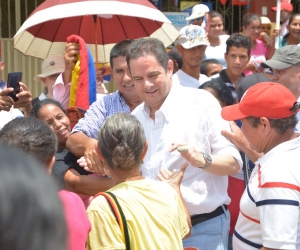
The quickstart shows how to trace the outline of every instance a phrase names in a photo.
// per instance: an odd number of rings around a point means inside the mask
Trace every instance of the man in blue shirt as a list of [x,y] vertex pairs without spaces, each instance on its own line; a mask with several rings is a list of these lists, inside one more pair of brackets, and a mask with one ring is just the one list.
[[[103,97],[92,104],[86,113],[84,118],[80,120],[74,128],[67,142],[67,149],[78,157],[84,156],[89,169],[98,173],[102,171],[102,164],[97,155],[96,148],[97,141],[96,138],[103,123],[107,117],[116,113],[121,112],[131,113],[142,101],[136,92],[131,77],[130,77],[126,61],[126,57],[128,48],[132,42],[131,40],[124,40],[115,45],[112,49],[110,55],[111,73],[118,90],[115,92]],[[70,46],[77,46],[71,44]]]

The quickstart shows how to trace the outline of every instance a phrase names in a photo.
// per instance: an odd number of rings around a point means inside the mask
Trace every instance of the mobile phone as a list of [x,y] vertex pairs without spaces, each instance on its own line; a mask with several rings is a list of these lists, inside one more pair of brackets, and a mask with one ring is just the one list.
[[7,95],[11,97],[15,102],[19,100],[18,99],[16,96],[20,91],[20,87],[19,82],[21,82],[22,78],[22,72],[10,72],[9,74],[8,72],[7,88],[9,88],[10,87],[14,89],[14,91],[7,94]]

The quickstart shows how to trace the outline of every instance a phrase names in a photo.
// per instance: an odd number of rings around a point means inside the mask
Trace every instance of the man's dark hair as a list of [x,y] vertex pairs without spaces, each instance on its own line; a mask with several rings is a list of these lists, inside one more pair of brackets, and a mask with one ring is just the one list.
[[[298,120],[295,113],[295,115],[290,116],[290,117],[278,119],[268,119],[270,123],[271,128],[275,128],[275,129],[279,134],[283,134],[289,129],[294,129],[295,127],[298,122]],[[256,128],[259,124],[260,122],[260,118],[254,117],[247,117],[246,119],[251,123],[252,127]]]
[[200,71],[201,74],[207,75],[208,71],[208,65],[211,64],[217,64],[221,65],[221,63],[216,59],[209,59],[202,61]]
[[226,44],[226,53],[227,55],[231,47],[243,48],[247,49],[247,53],[249,57],[250,55],[252,43],[251,38],[240,33],[236,33],[234,34],[233,34],[227,39]]
[[17,118],[11,121],[4,126],[0,132],[0,142],[3,144],[13,146],[18,148],[31,155],[40,161],[45,167],[49,164],[56,152],[58,143],[56,136],[47,124],[37,119],[32,117],[27,118]]
[[131,40],[127,39],[120,42],[113,46],[110,53],[110,64],[112,69],[113,67],[113,59],[119,57],[119,56],[123,56],[126,57],[128,53],[128,49],[131,44],[132,44],[133,40]]
[[167,70],[169,58],[163,43],[159,40],[155,38],[141,38],[134,41],[133,42],[130,47],[126,59],[129,71],[130,71],[130,60],[135,59],[142,57],[148,56],[149,55],[153,55],[156,59],[158,61],[159,65],[163,67],[167,73]]

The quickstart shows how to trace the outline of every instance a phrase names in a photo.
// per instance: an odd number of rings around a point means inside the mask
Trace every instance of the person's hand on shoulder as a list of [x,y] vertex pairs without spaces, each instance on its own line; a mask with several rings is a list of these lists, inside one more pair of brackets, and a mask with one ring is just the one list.
[[20,82],[19,81],[20,87],[20,93],[19,93],[15,96],[19,98],[19,100],[14,103],[14,108],[19,108],[23,110],[25,115],[25,116],[29,116],[32,108],[32,95],[29,89],[24,83]]
[[84,157],[82,157],[77,161],[80,166],[83,167],[84,167],[85,170],[91,172],[101,175],[105,175],[103,167],[103,163],[100,159],[97,152],[98,149],[96,148],[98,147],[97,142],[95,139],[88,144],[84,154]]

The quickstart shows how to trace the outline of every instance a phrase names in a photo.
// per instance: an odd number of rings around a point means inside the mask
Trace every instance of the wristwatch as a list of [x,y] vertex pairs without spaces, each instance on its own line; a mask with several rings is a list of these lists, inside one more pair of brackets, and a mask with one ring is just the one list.
[[211,155],[210,155],[206,153],[202,153],[203,155],[204,160],[205,158],[206,164],[202,167],[198,167],[198,169],[204,170],[205,169],[211,165],[212,161]]

